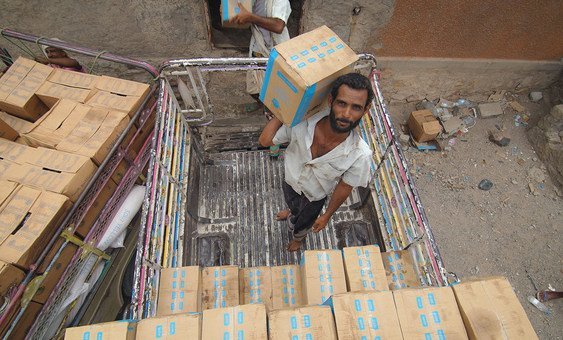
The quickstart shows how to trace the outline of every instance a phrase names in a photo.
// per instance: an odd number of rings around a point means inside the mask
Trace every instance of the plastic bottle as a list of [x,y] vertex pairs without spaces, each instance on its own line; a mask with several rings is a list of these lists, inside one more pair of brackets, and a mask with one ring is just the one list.
[[541,311],[548,315],[551,313],[551,310],[544,304],[534,297],[532,296],[528,296],[528,301]]

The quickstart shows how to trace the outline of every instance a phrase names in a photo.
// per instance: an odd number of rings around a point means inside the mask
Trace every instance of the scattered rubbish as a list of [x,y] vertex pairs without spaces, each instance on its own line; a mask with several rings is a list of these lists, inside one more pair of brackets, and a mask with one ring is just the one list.
[[504,96],[506,92],[507,91],[503,90],[501,91],[496,91],[488,97],[488,101],[492,102],[496,102],[501,100],[504,99]]
[[533,296],[528,296],[528,301],[538,309],[547,315],[549,315],[551,312],[549,308]]
[[[476,123],[476,121],[475,116],[463,116],[462,119],[463,122],[466,127],[466,128],[470,128],[474,126]],[[470,109],[474,112],[475,112],[475,109]]]
[[515,101],[511,101],[507,104],[509,104],[511,108],[520,113],[523,113],[525,111],[525,107],[520,104],[519,102]]
[[532,102],[537,102],[543,98],[543,96],[542,92],[539,91],[529,92],[529,97]]
[[421,151],[436,151],[440,150],[439,143],[435,140],[433,140],[425,142],[418,142],[415,140],[413,140],[413,143],[418,150]]
[[551,285],[552,284],[548,284],[548,290],[552,291],[556,291],[555,290]]
[[452,117],[446,121],[442,121],[442,125],[446,134],[449,135],[458,131],[462,128],[464,124],[462,119],[458,117]]
[[410,140],[410,136],[407,134],[402,134],[402,132],[399,136],[399,138],[400,142],[404,144],[408,144]]
[[518,147],[519,146],[513,146],[511,150],[512,157],[513,156],[519,155],[518,154],[519,152]]
[[531,194],[538,197],[539,193],[533,183],[528,183],[528,187]]
[[498,146],[505,147],[509,145],[511,140],[510,138],[504,136],[503,132],[501,131],[493,132],[495,131],[489,131],[489,140],[494,143],[498,145]]
[[516,127],[521,126],[528,126],[529,117],[527,114],[523,113],[522,114],[518,114],[514,115],[514,124]]
[[470,101],[463,98],[461,98],[456,101],[456,106],[461,107],[469,108],[470,107],[474,106]]
[[451,147],[455,146],[457,143],[457,138],[452,138],[448,141],[448,145]]
[[456,106],[456,103],[450,101],[446,99],[440,98],[440,99],[437,105],[442,108],[452,108]]
[[418,142],[425,142],[430,141],[435,139],[438,134],[442,131],[442,127],[437,119],[433,115],[431,111],[427,110],[412,111],[408,120],[408,126],[412,135],[414,140]]
[[453,149],[449,146],[445,146],[447,147],[444,147],[444,151],[447,151],[448,152],[452,150]]
[[491,103],[485,103],[479,104],[479,108],[480,114],[482,118],[486,118],[495,117],[503,114],[504,113],[500,102],[493,102]]
[[528,170],[528,174],[529,178],[539,183],[541,183],[545,182],[545,176],[544,172],[540,169],[534,166]]
[[545,188],[545,184],[543,183],[538,183],[537,188],[541,190],[544,190]]
[[477,275],[479,272],[480,271],[479,266],[475,266],[475,267],[471,269],[471,274],[473,275]]
[[514,179],[512,179],[511,182],[512,184],[516,185],[519,183]]
[[482,190],[486,191],[490,190],[493,186],[493,184],[490,180],[486,179],[484,179],[478,184],[478,188]]
[[537,162],[538,160],[538,158],[536,157],[532,157],[532,161]]

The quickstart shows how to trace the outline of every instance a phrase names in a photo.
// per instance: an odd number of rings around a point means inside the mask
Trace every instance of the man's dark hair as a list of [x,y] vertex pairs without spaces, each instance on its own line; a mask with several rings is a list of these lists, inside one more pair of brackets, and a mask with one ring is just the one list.
[[374,93],[371,87],[371,84],[368,78],[358,73],[349,73],[339,77],[333,82],[331,90],[331,95],[334,101],[337,96],[339,88],[343,85],[346,85],[351,88],[357,90],[367,90],[367,100],[364,109],[372,101],[374,97]]

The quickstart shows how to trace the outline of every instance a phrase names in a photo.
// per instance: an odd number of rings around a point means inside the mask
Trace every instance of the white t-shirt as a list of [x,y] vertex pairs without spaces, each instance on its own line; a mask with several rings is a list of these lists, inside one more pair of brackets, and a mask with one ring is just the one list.
[[[256,25],[252,25],[252,35],[249,49],[250,51],[250,56],[252,56],[252,52],[262,53],[267,58],[271,49],[276,45],[282,42],[289,40],[289,35],[287,26],[284,28],[281,34],[276,34]],[[278,18],[282,20],[287,24],[287,21],[291,13],[291,7],[288,0],[255,0],[252,11],[256,14],[263,17]],[[264,44],[261,43],[262,40]]]
[[361,138],[355,130],[351,131],[347,139],[325,155],[312,159],[311,151],[316,123],[329,114],[328,109],[316,114],[292,128],[283,126],[278,130],[273,139],[274,144],[290,143],[284,154],[285,162],[285,181],[298,193],[303,193],[311,201],[317,201],[331,194],[340,179],[350,186],[356,187],[360,186],[364,187],[368,185],[370,177],[370,167],[372,151],[365,141]]

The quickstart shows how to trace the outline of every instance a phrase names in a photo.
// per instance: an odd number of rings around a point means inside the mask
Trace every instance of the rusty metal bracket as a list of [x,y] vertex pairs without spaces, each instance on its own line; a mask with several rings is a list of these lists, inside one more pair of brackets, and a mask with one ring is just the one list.
[[90,253],[95,255],[105,260],[110,260],[111,256],[97,248],[88,243],[86,243],[73,234],[68,230],[64,230],[60,235],[67,241],[74,244],[83,249],[83,253],[81,255],[82,258],[85,258]]

